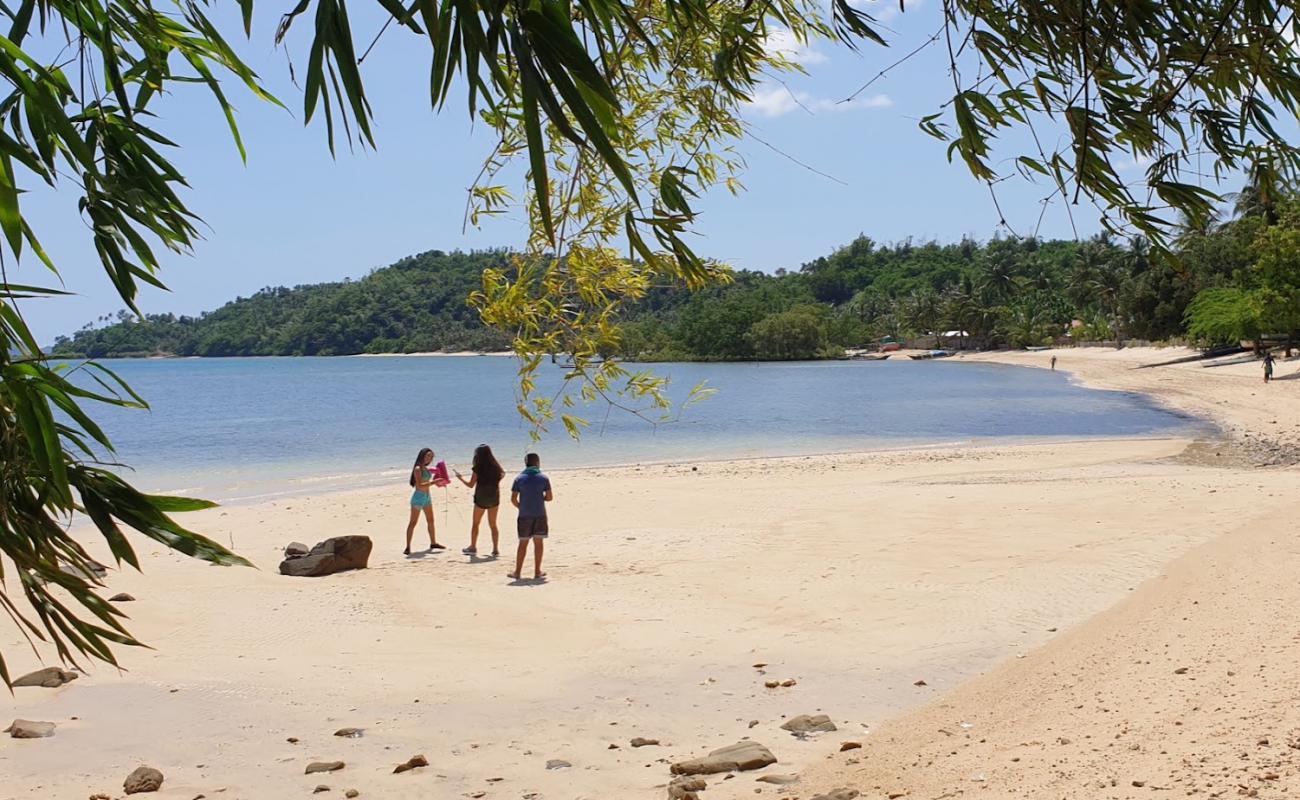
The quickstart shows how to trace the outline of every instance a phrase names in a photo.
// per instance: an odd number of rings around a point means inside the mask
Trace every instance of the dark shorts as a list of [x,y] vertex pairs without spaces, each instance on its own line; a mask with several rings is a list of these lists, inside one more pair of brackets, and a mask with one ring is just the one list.
[[519,518],[517,523],[518,537],[521,539],[538,538],[547,538],[549,531],[547,517],[530,517],[528,518]]
[[499,493],[491,494],[482,494],[475,493],[473,500],[474,505],[478,508],[483,509],[493,509],[499,507],[500,503],[500,498]]

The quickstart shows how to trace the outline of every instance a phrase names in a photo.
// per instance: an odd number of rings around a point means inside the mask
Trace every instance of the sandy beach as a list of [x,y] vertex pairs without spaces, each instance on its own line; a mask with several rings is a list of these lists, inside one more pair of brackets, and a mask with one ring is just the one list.
[[[1295,710],[1300,547],[1287,530],[1300,501],[1293,493],[1300,404],[1293,363],[1279,363],[1280,382],[1264,387],[1257,367],[1131,369],[1179,355],[1178,350],[1057,351],[1058,368],[1093,386],[1142,393],[1222,426],[1224,442],[1140,438],[551,472],[556,491],[545,584],[509,581],[506,562],[463,557],[470,501],[464,489],[435,496],[442,554],[403,558],[406,486],[351,491],[201,512],[185,521],[255,561],[256,570],[208,567],[142,543],[145,572],[110,571],[109,592],[129,592],[132,630],[155,649],[120,651],[124,672],[88,664],[88,674],[59,689],[19,688],[1,714],[58,724],[51,739],[0,739],[0,798],[120,796],[125,774],[144,763],[167,775],[159,797],[281,798],[356,790],[362,798],[665,798],[672,764],[748,738],[768,746],[779,762],[760,771],[708,776],[705,800],[771,795],[807,799],[843,786],[867,797],[1145,797],[1160,793],[1276,797],[1299,791],[1300,711]],[[316,579],[281,577],[276,570],[285,544],[362,533],[376,540],[369,569]],[[40,666],[15,630],[0,626],[0,641],[15,676]],[[798,714],[827,714],[838,730],[799,738],[779,726]],[[1002,353],[964,357],[1045,367],[1052,353]],[[313,761],[343,761],[338,772],[304,775]],[[513,518],[502,510],[503,551],[513,551]],[[394,766],[419,753],[430,765],[394,775]],[[791,784],[756,782],[763,775],[798,776]],[[345,726],[364,729],[359,739],[332,735]],[[633,748],[635,736],[660,742]]]

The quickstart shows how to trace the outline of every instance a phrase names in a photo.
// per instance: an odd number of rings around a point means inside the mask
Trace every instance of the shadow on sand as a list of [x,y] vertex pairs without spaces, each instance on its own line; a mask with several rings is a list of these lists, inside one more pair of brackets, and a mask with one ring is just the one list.
[[540,578],[513,578],[508,585],[514,587],[534,587],[543,585],[547,583],[547,576],[544,575]]

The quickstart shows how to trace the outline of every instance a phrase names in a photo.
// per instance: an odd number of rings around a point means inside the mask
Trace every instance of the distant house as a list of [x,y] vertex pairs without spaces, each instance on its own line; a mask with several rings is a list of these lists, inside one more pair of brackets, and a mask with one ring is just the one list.
[[934,334],[939,347],[950,349],[964,349],[969,336],[968,332],[961,330],[950,330]]

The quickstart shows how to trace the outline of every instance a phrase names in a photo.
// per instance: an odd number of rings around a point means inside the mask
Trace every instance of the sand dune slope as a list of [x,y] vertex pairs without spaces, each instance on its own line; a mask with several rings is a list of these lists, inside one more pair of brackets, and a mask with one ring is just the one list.
[[960,688],[936,704],[888,723],[869,737],[864,750],[838,755],[806,776],[804,783],[810,788],[855,787],[868,797],[994,797],[1113,798],[1176,796],[1237,797],[1285,797],[1300,790],[1300,606],[1296,575],[1300,575],[1300,543],[1293,533],[1298,506],[1233,531],[1185,555],[1139,589],[1130,599],[1049,645]]

